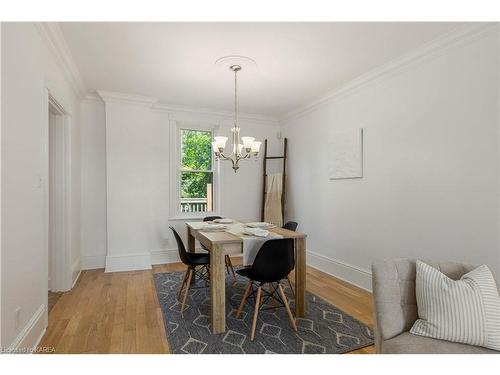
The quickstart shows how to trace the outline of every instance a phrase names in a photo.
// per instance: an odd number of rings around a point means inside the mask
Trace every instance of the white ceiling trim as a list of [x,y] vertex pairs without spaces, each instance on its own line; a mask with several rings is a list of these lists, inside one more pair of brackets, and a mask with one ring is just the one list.
[[57,23],[51,22],[35,22],[34,24],[40,36],[59,64],[65,74],[67,79],[75,92],[80,99],[86,97],[87,90],[79,70],[67,44]]
[[311,102],[302,106],[297,109],[282,114],[279,118],[281,124],[299,118],[324,105],[332,101],[353,93],[363,87],[379,79],[386,77],[404,67],[421,61],[426,58],[441,52],[451,47],[475,37],[479,36],[489,31],[498,31],[500,26],[496,23],[475,23],[475,24],[446,34],[425,45],[386,64],[378,68],[372,70],[352,80],[345,85],[337,89],[333,90]]
[[151,97],[139,95],[134,95],[122,93],[114,92],[107,91],[97,90],[97,94],[102,98],[104,102],[114,102],[131,104],[152,107],[154,103],[159,99]]
[[90,92],[92,93],[88,93],[83,99],[84,100],[103,101],[103,99],[95,92]]
[[[97,90],[98,96],[90,94],[85,98],[89,100],[94,100],[100,97],[104,102],[111,103],[121,103],[145,106],[151,108],[152,111],[167,112],[170,114],[192,114],[200,116],[217,118],[222,119],[231,119],[235,116],[233,112],[225,111],[219,111],[206,108],[196,108],[185,106],[172,104],[160,103],[158,98],[146,96],[107,91]],[[261,122],[275,125],[279,125],[279,120],[275,117],[255,114],[243,113],[239,113],[239,119],[245,121]]]
[[[153,110],[161,111],[165,111],[171,113],[191,113],[199,115],[230,119],[234,118],[234,113],[229,111],[219,111],[206,108],[193,108],[188,106],[165,104],[157,102],[153,106]],[[238,118],[241,120],[261,122],[272,123],[275,125],[279,125],[279,119],[276,117],[256,114],[244,113],[238,113]]]

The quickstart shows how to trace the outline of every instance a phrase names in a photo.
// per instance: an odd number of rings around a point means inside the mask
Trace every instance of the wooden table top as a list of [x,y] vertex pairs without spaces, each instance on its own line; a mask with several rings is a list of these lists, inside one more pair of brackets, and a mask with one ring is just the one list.
[[[194,228],[191,224],[191,222],[186,222],[186,224],[191,230],[196,232],[202,237],[213,244],[227,244],[242,243],[242,238],[231,233],[224,231],[204,231]],[[280,227],[269,228],[269,231],[280,235],[284,238],[292,238],[294,239],[305,238],[308,236],[304,233],[291,231]],[[195,222],[198,224],[200,222]]]

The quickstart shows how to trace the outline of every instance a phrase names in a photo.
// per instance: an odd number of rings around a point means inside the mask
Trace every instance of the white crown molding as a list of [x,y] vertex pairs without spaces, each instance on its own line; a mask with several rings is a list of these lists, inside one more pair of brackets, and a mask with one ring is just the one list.
[[[171,104],[161,103],[157,98],[139,95],[100,90],[96,90],[97,95],[92,93],[87,95],[85,99],[92,100],[96,100],[100,97],[105,102],[121,103],[145,106],[156,112],[167,112],[173,119],[180,118],[186,115],[192,115],[202,117],[210,117],[217,119],[229,120],[233,118],[234,114],[228,111],[219,111],[206,108],[195,108],[186,106]],[[255,114],[239,113],[239,119],[245,121],[251,121],[265,123],[270,123],[274,125],[279,125],[279,119],[275,117]]]
[[40,36],[59,64],[72,87],[79,98],[84,98],[87,92],[85,85],[78,68],[58,24],[54,22],[35,22],[34,24]]
[[109,103],[122,103],[138,105],[149,107],[152,107],[153,105],[159,99],[151,97],[140,95],[134,95],[116,92],[109,91],[97,90],[97,94],[101,97],[104,102]]
[[96,93],[89,93],[82,99],[85,100],[98,101],[102,102],[102,98]]
[[[175,114],[179,114],[186,113],[223,119],[231,119],[234,117],[234,113],[229,111],[216,110],[205,108],[195,108],[187,106],[168,104],[160,103],[158,102],[153,105],[153,110],[166,112]],[[239,113],[237,117],[241,120],[260,122],[272,123],[279,126],[279,118],[272,116],[261,115],[257,114],[243,113]]]
[[293,120],[299,118],[324,105],[332,101],[353,93],[369,84],[386,77],[407,66],[416,63],[456,45],[493,30],[497,31],[499,27],[497,23],[474,23],[472,25],[460,28],[444,35],[428,43],[423,46],[366,73],[350,81],[346,84],[325,94],[311,102],[291,111],[289,111],[279,116],[280,122],[282,125],[287,121]]

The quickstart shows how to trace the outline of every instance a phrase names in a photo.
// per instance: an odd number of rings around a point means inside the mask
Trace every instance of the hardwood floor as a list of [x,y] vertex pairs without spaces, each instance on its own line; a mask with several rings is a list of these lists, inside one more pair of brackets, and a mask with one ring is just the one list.
[[56,303],[63,294],[63,292],[55,292],[49,291],[48,294],[48,310],[50,314],[50,312]]
[[[54,347],[56,353],[168,353],[169,349],[161,311],[157,298],[152,275],[156,273],[181,271],[186,270],[181,263],[154,266],[153,270],[128,272],[104,273],[104,269],[83,271],[80,278],[74,288],[61,296],[49,313],[49,322],[46,333],[39,346]],[[371,294],[365,291],[308,266],[307,271],[307,290],[323,298],[371,327],[373,326]],[[370,346],[350,353],[374,353],[374,347]],[[241,260],[234,259],[233,264],[241,264]]]

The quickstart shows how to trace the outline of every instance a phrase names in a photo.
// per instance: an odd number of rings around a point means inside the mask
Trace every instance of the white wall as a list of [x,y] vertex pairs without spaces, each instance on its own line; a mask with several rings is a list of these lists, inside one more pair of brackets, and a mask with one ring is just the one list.
[[[85,100],[82,106],[82,256],[84,268],[100,268],[105,266],[107,259],[107,271],[148,268],[153,264],[178,261],[175,241],[169,229],[170,225],[175,226],[181,235],[185,234],[185,220],[172,219],[173,215],[170,209],[171,189],[171,145],[170,138],[171,128],[178,121],[196,124],[220,124],[221,133],[228,134],[231,123],[230,117],[185,111],[181,113],[159,108],[152,108],[150,102],[134,101],[134,97],[121,96],[121,100],[106,100],[105,106],[99,99]],[[258,161],[244,161],[240,170],[235,175],[227,162],[221,164],[221,214],[245,220],[260,220],[262,157]],[[242,121],[245,134],[250,134],[260,139],[269,138],[271,152],[279,152],[280,141],[276,138],[280,126],[275,122],[262,120]]]
[[[2,300],[3,302],[2,293],[2,286],[1,288],[2,280],[2,216],[0,213],[0,343],[1,345],[2,329],[2,323],[1,325],[2,317]],[[0,22],[0,114],[2,114],[2,74],[1,76],[2,68],[2,31],[3,27]],[[2,206],[2,185],[2,157],[1,146],[0,149],[0,210]],[[2,144],[2,116],[0,115],[0,145]]]
[[[15,346],[30,347],[39,339],[47,323],[47,283],[48,273],[46,192],[44,179],[47,174],[48,153],[46,148],[48,132],[48,115],[47,88],[66,110],[70,112],[72,169],[72,190],[69,202],[72,212],[70,227],[72,231],[71,244],[72,262],[77,269],[72,273],[77,273],[79,265],[79,181],[79,109],[77,96],[57,61],[47,47],[35,25],[30,23],[2,23],[2,72],[1,90],[2,94],[2,159],[2,216],[1,290],[2,306],[0,346],[5,347]],[[15,309],[20,307],[19,324],[16,324]]]
[[149,107],[143,105],[107,102],[106,107],[107,205],[107,225],[108,249],[106,271],[151,268],[150,252],[163,249],[168,229],[168,198],[169,164],[168,123],[164,124],[159,123]]
[[81,106],[81,239],[82,269],[104,268],[104,260],[107,252],[106,217],[106,136],[104,103],[99,97],[82,101]]
[[[296,117],[285,121],[283,130],[290,143],[289,184],[289,218],[297,220],[301,229],[308,234],[309,264],[370,289],[370,266],[373,261],[397,257],[411,257],[487,264],[500,279],[499,230],[499,30],[491,27],[486,31],[441,48],[404,66],[389,71]],[[327,174],[327,150],[325,138],[334,128],[365,128],[364,178],[348,180],[329,180]]]

